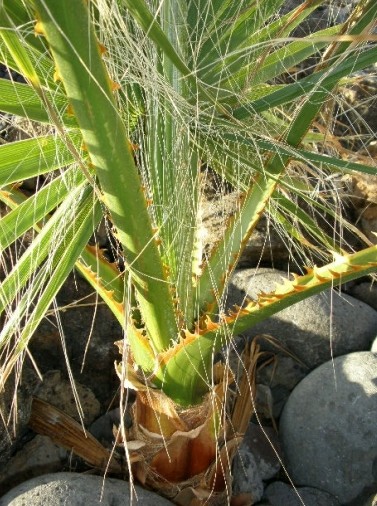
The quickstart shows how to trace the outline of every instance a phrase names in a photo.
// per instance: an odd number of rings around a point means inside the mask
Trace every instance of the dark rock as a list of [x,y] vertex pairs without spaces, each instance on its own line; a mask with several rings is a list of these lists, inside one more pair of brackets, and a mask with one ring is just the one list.
[[374,282],[364,282],[357,284],[351,289],[350,294],[354,297],[364,302],[369,305],[374,309],[377,310],[377,284]]
[[[77,421],[81,420],[88,425],[97,417],[100,411],[100,405],[89,388],[75,382],[75,396],[69,381],[63,379],[60,371],[50,371],[45,374],[41,383],[27,367],[25,367],[24,378],[31,378],[27,390],[21,386],[18,391],[18,404],[24,408],[20,412],[21,416],[16,426],[17,430],[12,439],[5,439],[0,464],[0,496],[14,486],[30,478],[44,474],[63,470],[69,460],[67,451],[57,446],[46,436],[38,435],[28,442],[34,433],[27,428],[31,410],[32,397],[36,396],[58,408]],[[80,403],[81,418],[78,411],[76,402]],[[4,434],[0,430],[0,435]]]
[[[35,396],[51,404],[79,422],[82,420],[86,426],[90,425],[98,416],[100,412],[100,404],[89,388],[77,382],[74,382],[75,394],[69,381],[63,379],[60,371],[49,371],[43,376],[43,381],[36,391]],[[80,408],[81,417],[78,410]]]
[[9,459],[28,431],[27,426],[31,411],[32,395],[39,381],[36,372],[26,363],[19,377],[19,371],[14,370],[4,387],[0,392],[0,470],[5,466]]
[[276,354],[273,361],[269,364],[259,369],[257,375],[257,379],[258,383],[262,383],[267,385],[272,389],[278,386],[282,386],[291,391],[306,375],[310,371],[296,360],[291,357],[280,354]]
[[278,455],[280,455],[280,444],[278,440],[276,432],[270,427],[262,427],[259,425],[254,423],[250,423],[244,437],[241,448],[247,448],[253,455],[259,471],[260,476],[262,480],[269,480],[275,476],[280,470],[280,463]]
[[268,500],[271,506],[302,506],[303,504],[306,506],[340,506],[340,503],[330,494],[321,490],[309,487],[298,487],[296,490],[290,486],[282,482],[275,482],[266,487],[265,496]]
[[[89,428],[90,433],[102,444],[109,449],[113,444],[114,439],[113,428],[114,426],[118,427],[120,423],[120,408],[115,409],[111,410],[104,414],[92,423],[92,424]],[[126,427],[128,429],[131,425],[130,415],[126,413],[125,419]]]
[[369,497],[366,501],[362,503],[362,506],[377,506],[377,493]]
[[268,386],[261,384],[256,384],[256,392],[255,405],[257,413],[260,417],[267,419],[271,419],[273,416],[273,399],[271,390]]
[[262,498],[264,488],[257,464],[253,455],[246,447],[240,448],[233,461],[232,472],[233,481],[232,486],[233,495],[246,494],[250,494],[254,502],[256,502]]
[[[109,406],[119,385],[114,366],[114,361],[120,358],[118,351],[113,342],[122,338],[122,331],[119,324],[108,308],[100,302],[87,282],[75,274],[71,274],[57,296],[57,307],[61,309],[58,314],[59,322],[54,314],[44,319],[33,336],[30,346],[31,351],[40,369],[43,374],[52,369],[62,370],[62,366],[67,367],[67,358],[74,380],[84,385],[88,385],[98,400],[105,409]],[[62,351],[66,347],[66,354]]]

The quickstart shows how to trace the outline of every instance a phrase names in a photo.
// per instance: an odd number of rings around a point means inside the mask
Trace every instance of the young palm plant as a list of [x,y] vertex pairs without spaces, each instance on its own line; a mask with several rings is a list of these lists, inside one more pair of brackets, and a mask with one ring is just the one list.
[[[314,181],[323,174],[358,172],[376,174],[376,168],[328,154],[337,141],[323,120],[324,106],[332,107],[337,87],[347,82],[352,74],[377,62],[373,25],[377,18],[377,2],[362,0],[346,22],[296,40],[291,34],[322,1],[308,0],[284,15],[278,15],[285,1],[151,0],[8,0],[2,0],[0,14],[0,53],[3,64],[24,76],[26,84],[0,79],[0,110],[51,126],[47,134],[0,146],[0,197],[10,210],[0,221],[0,246],[3,253],[30,228],[35,230],[34,240],[6,274],[0,289],[0,310],[5,317],[0,339],[2,382],[6,381],[17,362],[27,354],[29,341],[70,272],[76,268],[95,289],[115,315],[124,332],[124,341],[118,343],[122,358],[116,367],[122,386],[136,390],[132,430],[121,433],[135,478],[182,504],[223,501],[230,496],[229,467],[244,428],[233,426],[241,404],[229,411],[226,394],[233,377],[229,370],[214,363],[214,356],[239,333],[287,307],[325,289],[377,270],[377,246],[347,253],[341,241],[326,234],[294,199],[299,197],[308,209],[335,214],[325,198],[315,198],[314,184],[293,167],[306,166]],[[224,305],[228,280],[262,213],[267,212],[290,233],[292,240],[334,257],[331,262],[312,269],[253,301],[227,312]],[[206,255],[201,230],[200,201],[203,189],[203,167],[211,167],[239,193],[239,207],[213,251]],[[88,243],[103,218],[108,222],[117,250],[112,264],[100,248]],[[303,77],[292,80],[289,70],[314,56],[319,63]],[[43,181],[32,196],[26,197],[19,182],[43,175]],[[250,372],[255,368],[255,356],[250,358]]]

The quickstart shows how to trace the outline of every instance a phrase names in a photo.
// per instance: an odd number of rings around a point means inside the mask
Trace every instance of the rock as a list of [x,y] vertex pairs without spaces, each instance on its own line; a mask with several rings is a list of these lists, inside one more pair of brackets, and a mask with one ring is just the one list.
[[269,386],[272,398],[272,414],[274,419],[279,418],[282,410],[291,392],[298,382],[302,380],[309,371],[309,370],[292,358],[281,354],[276,354],[273,361],[266,366],[260,368],[257,374],[257,379],[258,387],[260,384]]
[[[352,201],[356,209],[358,219],[365,234],[372,243],[377,244],[377,176],[369,174],[356,174],[351,177],[350,189],[352,197]],[[373,114],[373,120],[375,120],[377,109],[377,102],[375,103]],[[377,81],[374,86],[377,90]]]
[[360,504],[359,498],[374,491],[376,485],[377,453],[376,423],[377,417],[377,387],[376,383],[377,355],[370,352],[358,352],[336,358],[324,364],[313,371],[294,389],[285,407],[280,420],[280,437],[286,465],[289,475],[297,486],[303,485],[315,487],[328,492],[335,496],[342,504],[354,501],[354,504]]
[[214,362],[220,361],[230,367],[235,376],[236,380],[239,381],[244,372],[244,367],[242,358],[242,354],[248,341],[242,336],[234,336],[229,345],[225,347],[222,351],[215,355]]
[[371,349],[371,352],[376,353],[377,353],[377,336],[376,339],[373,341]]
[[377,506],[377,493],[369,497],[362,505],[363,506]]
[[254,503],[258,501],[262,498],[264,489],[262,480],[258,468],[257,464],[253,455],[247,448],[241,447],[233,460],[232,473],[233,480],[232,491],[234,495],[246,494],[250,494]]
[[279,418],[284,407],[290,395],[291,391],[282,385],[278,385],[271,389],[272,401],[272,413],[274,420]]
[[[43,377],[43,382],[39,382],[37,378],[29,383],[28,395],[25,399],[25,390],[21,387],[18,394],[20,396],[18,402],[24,402],[22,420],[22,430],[18,430],[18,437],[14,440],[11,448],[13,455],[5,466],[5,460],[4,455],[0,467],[0,494],[4,493],[14,486],[32,477],[51,472],[61,471],[68,460],[68,455],[65,450],[57,446],[47,437],[38,435],[30,441],[25,440],[29,434],[32,438],[33,433],[26,428],[30,414],[30,408],[32,396],[36,396],[51,404],[80,422],[80,418],[70,382],[63,379],[61,371],[48,371]],[[87,427],[99,415],[100,405],[90,389],[76,382],[75,389],[81,406],[83,420]],[[30,377],[31,371],[25,367],[25,374]],[[34,390],[30,391],[31,385],[34,385]],[[8,459],[10,456],[10,451],[8,451]]]
[[[13,372],[2,390],[0,386],[0,471],[7,462],[17,446],[28,430],[27,425],[30,416],[32,399],[33,392],[39,380],[36,373],[28,364],[24,364],[21,377],[16,377],[16,371]],[[17,394],[14,393],[17,385]]]
[[[317,31],[339,23],[345,22],[355,6],[357,0],[349,0],[345,2],[331,0],[329,1],[324,1],[302,21],[298,27],[293,31],[292,36],[297,37],[304,37]],[[281,7],[281,13],[285,14],[295,8],[302,6],[302,0],[286,0]]]
[[377,205],[377,176],[370,174],[355,173],[352,177],[351,182],[352,199],[354,203],[355,207],[359,208],[359,209],[363,208],[367,205]]
[[271,390],[268,386],[261,384],[256,384],[256,391],[255,404],[256,410],[259,416],[270,420],[273,416],[273,399]]
[[98,304],[98,299],[87,282],[78,276],[71,274],[57,295],[57,302],[59,309],[59,325],[54,314],[44,319],[36,331],[30,345],[31,352],[43,375],[51,369],[61,370],[66,361],[66,357],[63,352],[62,341],[59,328],[63,328],[66,351],[74,380],[84,385],[88,385],[102,406],[107,407],[113,399],[114,394],[119,386],[119,380],[115,374],[114,361],[119,359],[119,353],[113,342],[122,338],[122,332],[119,324],[108,308],[102,304]]
[[62,470],[68,461],[69,453],[62,448],[54,444],[49,437],[38,435],[28,442],[13,456],[0,474],[0,496],[4,494],[17,485],[33,477]]
[[[114,436],[113,430],[114,424],[117,428],[120,423],[120,408],[116,408],[107,412],[92,423],[93,424],[89,427],[89,431],[104,447],[110,448],[113,446]],[[127,429],[132,425],[132,421],[129,412],[126,412],[125,417],[125,423]]]
[[357,284],[350,290],[350,294],[354,297],[364,302],[369,305],[377,311],[377,284],[369,282],[362,282]]
[[272,389],[278,386],[282,386],[291,391],[307,374],[309,372],[307,368],[302,365],[291,357],[280,354],[276,354],[272,363],[259,369],[257,375],[257,379],[258,383],[262,383],[269,386]]
[[[353,81],[340,88],[337,100],[338,105],[337,124],[334,132],[338,135],[347,138],[346,147],[353,152],[358,152],[363,155],[365,148],[371,140],[375,140],[374,135],[371,133],[376,131],[377,125],[377,119],[376,115],[377,107],[377,100],[376,96],[377,86],[377,81],[375,72],[376,68],[375,65],[367,69],[362,70],[352,75]],[[362,163],[374,163],[371,157],[372,153],[366,152],[367,159],[362,160]],[[362,180],[365,177],[360,175]],[[360,178],[357,174],[356,178]]]
[[[55,407],[61,410],[79,422],[81,422],[77,406],[77,401],[72,390],[72,386],[69,381],[63,379],[60,370],[49,371],[43,375],[43,381],[36,391],[35,396],[51,404]],[[98,416],[100,412],[100,404],[90,389],[82,384],[75,382],[76,395],[79,401],[83,416],[83,420],[86,426],[90,425]]]
[[139,503],[145,506],[167,506],[173,503],[152,492],[135,485],[132,496],[132,503],[130,497],[130,488],[129,483],[117,479],[74,473],[58,473],[44,475],[25,482],[13,489],[0,499],[0,506],[61,506],[65,505],[74,506],[125,506]]
[[262,480],[269,480],[275,476],[280,470],[280,462],[277,455],[280,455],[280,444],[278,440],[276,432],[271,427],[262,427],[254,423],[250,423],[244,437],[241,447],[248,450],[253,456],[257,465],[260,476]]
[[309,487],[303,487],[295,489],[283,482],[273,482],[266,488],[265,495],[271,506],[302,506],[303,503],[306,506],[340,506],[340,503],[330,494],[321,490]]
[[[283,346],[297,357],[304,365],[311,369],[334,357],[355,351],[369,350],[377,331],[377,312],[366,304],[348,295],[340,294],[334,290],[328,290],[320,294],[315,295],[288,308],[249,329],[244,334],[250,338],[260,334],[268,334],[277,339]],[[284,272],[260,268],[262,269],[245,269],[237,270],[232,277],[228,289],[227,307],[231,308],[234,304],[242,305],[246,297],[256,300],[258,293],[273,291],[277,285],[287,276]],[[277,350],[269,345],[268,349]]]

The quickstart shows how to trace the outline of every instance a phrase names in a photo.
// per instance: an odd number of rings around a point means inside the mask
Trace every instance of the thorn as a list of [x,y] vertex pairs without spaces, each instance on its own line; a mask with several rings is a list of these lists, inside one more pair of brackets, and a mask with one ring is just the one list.
[[74,116],[74,112],[73,108],[71,104],[68,104],[68,105],[66,109],[66,114],[69,116]]
[[111,89],[113,92],[117,91],[121,88],[120,84],[115,82],[111,80],[110,81]]
[[39,21],[38,20],[35,24],[34,29],[34,35],[37,36],[44,36],[45,34],[42,23]]
[[340,254],[335,251],[330,251],[333,257],[334,261],[335,262],[344,263],[345,257],[345,256]]
[[318,273],[318,269],[314,268],[312,273],[315,278],[320,282],[324,282],[329,281],[329,277],[324,275],[321,275]]
[[54,82],[61,82],[62,80],[58,70],[56,68],[53,75],[53,78]]
[[[128,141],[129,148],[134,152],[140,149],[140,146],[137,144],[135,144],[130,141]],[[146,188],[144,187],[143,187],[144,189]]]
[[107,49],[103,44],[99,43],[98,42],[99,51],[101,55],[102,56],[107,53]]

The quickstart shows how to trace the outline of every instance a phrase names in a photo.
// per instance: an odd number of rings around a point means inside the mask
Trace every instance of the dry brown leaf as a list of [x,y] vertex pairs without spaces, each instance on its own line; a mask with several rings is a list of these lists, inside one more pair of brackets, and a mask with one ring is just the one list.
[[94,467],[110,473],[121,474],[122,470],[121,465],[101,443],[89,433],[84,431],[82,426],[72,418],[50,404],[38,398],[33,398],[31,414],[30,419],[28,424],[30,428],[39,434],[49,436],[54,443],[71,451],[85,460],[90,465]]

